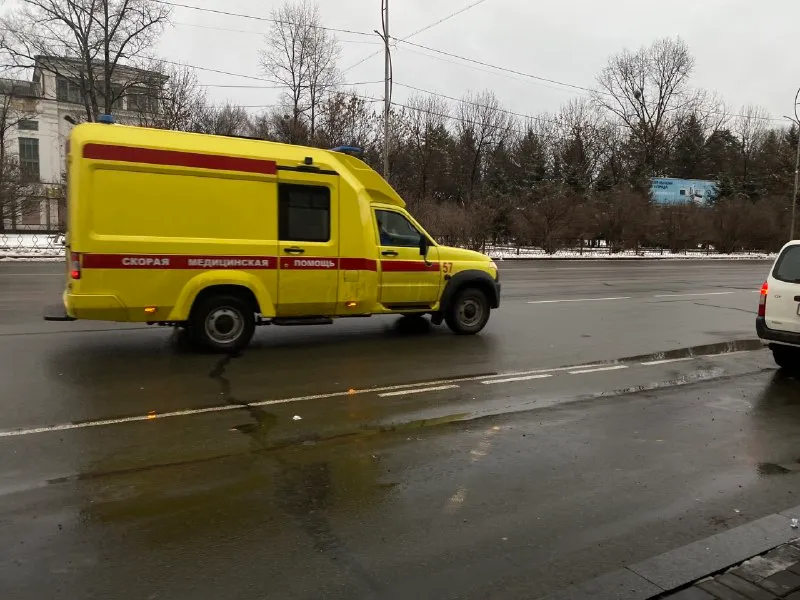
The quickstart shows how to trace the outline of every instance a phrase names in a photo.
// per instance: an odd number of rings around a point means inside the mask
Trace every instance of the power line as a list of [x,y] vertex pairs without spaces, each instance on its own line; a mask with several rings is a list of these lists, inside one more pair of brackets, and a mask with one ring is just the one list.
[[471,63],[509,73],[549,83],[563,86],[591,93],[596,92],[593,89],[579,85],[563,82],[516,70],[511,68],[499,66],[493,64],[448,52],[406,40],[397,40],[398,42],[439,54]]
[[[221,27],[204,25],[179,21],[172,21],[172,24],[188,27],[236,33],[240,33],[260,36],[264,37],[264,32],[248,30],[234,29]],[[337,37],[337,41],[341,43],[369,45],[382,45],[382,43],[377,41],[361,40],[345,40]]]
[[[421,28],[409,34],[402,39],[407,40],[417,35],[449,20],[487,1],[488,0],[477,0],[477,1],[459,10]],[[362,64],[371,58],[380,54],[380,51],[376,51],[343,70],[343,74]]]
[[[533,79],[567,87],[592,94],[598,94],[608,96],[613,96],[608,92],[550,79],[509,68],[495,65],[467,57],[440,50],[419,44],[402,40],[397,41],[435,53],[465,61],[466,62]],[[720,111],[708,111],[712,114],[725,115],[732,117],[750,118],[758,120],[770,121],[774,122],[781,121],[781,119],[769,117],[760,117],[749,115],[745,115],[734,113],[727,113]]]
[[[222,88],[249,89],[285,89],[287,88],[286,84],[276,81],[274,85],[249,85],[227,84],[197,84],[201,87]],[[381,80],[374,80],[372,81],[350,82],[343,82],[341,86],[352,86],[382,83],[385,81]]]
[[[477,126],[487,126],[486,124],[475,121],[471,121],[460,117],[426,109],[419,107],[415,107],[400,103],[393,102],[392,105],[409,110],[443,118]],[[506,126],[488,125],[491,129],[496,130],[500,129],[510,131],[514,131],[523,134],[527,133],[527,130],[521,129],[507,124]]]
[[[213,9],[164,0],[152,0],[153,2],[174,7],[186,8],[197,11],[249,19],[254,20],[285,25],[298,25],[294,22],[242,13],[237,13],[215,9]],[[317,25],[307,25],[313,28],[334,32],[373,37],[373,33],[345,29],[328,27]]]
[[419,29],[404,37],[403,39],[407,40],[411,38],[451,19],[487,1],[488,0],[478,0],[455,12],[432,23]]
[[[543,87],[549,89],[566,93],[575,94],[578,92],[572,90],[547,84],[542,82],[534,81],[507,73],[497,71],[470,64],[466,64],[440,56],[405,47],[404,52],[407,52],[428,58],[468,68],[480,72],[499,76],[530,85],[534,85]],[[587,97],[587,94],[579,94],[580,97]]]
[[[516,112],[505,109],[490,106],[469,100],[465,98],[458,98],[451,96],[405,84],[395,81],[395,85],[429,95],[449,100],[460,103],[472,105],[481,108],[488,108],[506,114],[517,117],[523,118],[527,120],[534,120],[564,126],[564,124],[556,120],[543,117],[530,115]],[[415,111],[417,107],[408,107]],[[453,117],[460,120],[460,117]]]

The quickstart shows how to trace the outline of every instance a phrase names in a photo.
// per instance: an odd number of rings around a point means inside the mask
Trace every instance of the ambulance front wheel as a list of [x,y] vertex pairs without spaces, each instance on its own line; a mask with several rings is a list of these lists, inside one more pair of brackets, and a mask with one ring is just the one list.
[[455,333],[461,335],[467,335],[476,334],[482,330],[488,321],[490,313],[490,304],[485,292],[477,287],[467,287],[457,292],[453,300],[444,311],[444,318],[449,328]]
[[255,329],[255,315],[251,306],[244,300],[234,295],[214,295],[200,300],[193,309],[188,325],[189,334],[196,344],[209,351],[220,353],[231,353],[239,351],[247,347],[251,340]]

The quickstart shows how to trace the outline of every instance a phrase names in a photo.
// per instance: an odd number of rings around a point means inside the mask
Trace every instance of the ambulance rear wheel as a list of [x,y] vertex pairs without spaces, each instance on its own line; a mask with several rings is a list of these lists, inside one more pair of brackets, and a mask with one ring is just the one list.
[[244,301],[235,295],[215,295],[201,300],[194,308],[188,324],[189,333],[195,343],[207,350],[219,353],[230,353],[239,351],[247,347],[251,340],[255,329],[255,315],[252,308]]
[[480,288],[468,287],[459,291],[445,310],[445,320],[449,328],[455,333],[461,335],[469,335],[478,333],[484,328],[489,319],[490,309],[488,298]]

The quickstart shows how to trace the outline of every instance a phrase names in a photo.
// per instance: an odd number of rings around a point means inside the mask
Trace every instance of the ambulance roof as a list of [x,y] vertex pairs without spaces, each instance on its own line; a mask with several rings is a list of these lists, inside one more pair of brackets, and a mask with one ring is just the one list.
[[386,203],[404,207],[405,203],[377,172],[357,158],[340,152],[260,140],[153,129],[132,126],[85,123],[72,128],[71,141],[72,148],[81,147],[91,143],[140,148],[157,151],[180,152],[213,156],[273,161],[280,167],[306,167],[306,158],[311,158],[311,165],[323,171],[335,171],[358,191],[362,189],[367,192],[372,202]]

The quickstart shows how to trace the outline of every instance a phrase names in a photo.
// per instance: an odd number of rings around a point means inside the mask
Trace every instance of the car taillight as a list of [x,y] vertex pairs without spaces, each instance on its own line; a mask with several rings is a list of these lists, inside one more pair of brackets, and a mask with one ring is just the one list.
[[76,280],[81,279],[81,270],[80,253],[70,252],[70,275],[71,279]]
[[758,317],[766,317],[766,307],[769,288],[768,282],[764,282],[761,289],[758,313]]

